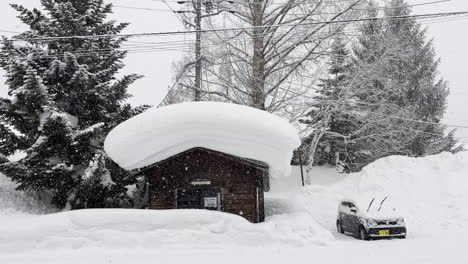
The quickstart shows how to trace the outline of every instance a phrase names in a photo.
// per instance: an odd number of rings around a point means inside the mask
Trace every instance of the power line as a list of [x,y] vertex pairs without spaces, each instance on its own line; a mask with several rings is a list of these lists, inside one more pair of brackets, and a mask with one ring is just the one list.
[[[402,120],[411,122],[415,122],[424,124],[435,125],[439,125],[439,123],[429,122],[426,121],[413,119],[400,117],[394,116],[384,115],[373,112],[368,112],[368,113],[379,116]],[[447,127],[462,128],[468,129],[468,126],[460,125],[443,124],[447,126]]]
[[[435,133],[424,131],[423,130],[406,127],[396,125],[387,123],[385,125],[398,128],[407,130],[419,133],[436,136],[441,136],[445,137],[446,135],[445,134]],[[384,117],[402,119],[398,117],[385,115],[380,115],[376,113],[372,112],[364,111],[360,109],[357,110],[360,112],[365,112],[371,114],[378,115]],[[408,119],[404,119],[405,120],[414,122],[418,122],[431,123],[419,120]],[[373,122],[377,122],[381,123],[385,122],[385,119],[381,120],[373,120]],[[442,123],[433,123],[431,124],[450,126]],[[468,138],[468,137],[455,137],[453,138],[460,139]],[[348,114],[353,114],[350,112],[348,112]]]
[[[425,2],[421,3],[404,5],[405,6],[387,7],[365,8],[358,8],[352,10],[354,11],[361,11],[382,10],[388,10],[406,7],[416,7],[436,4],[448,2],[450,2],[453,0],[440,0],[438,1]],[[142,10],[148,11],[169,12],[177,13],[177,12],[173,10],[163,9],[152,8],[140,7],[131,6],[113,5],[113,7],[129,9]],[[336,13],[319,13],[315,15],[321,15],[325,14],[329,15],[334,14],[338,14]],[[167,2],[181,2],[179,1],[164,1],[164,0],[160,2],[162,2],[167,4]],[[245,4],[245,2],[241,2],[231,1],[232,3]],[[287,15],[306,15],[304,14],[292,14],[288,13]],[[285,3],[276,3],[280,5]],[[250,3],[253,4],[258,4],[256,3]],[[326,3],[330,1],[325,1]],[[337,2],[339,1],[334,1]]]
[[[446,22],[458,20],[463,20],[467,19],[466,15],[456,18],[445,18],[441,17],[437,18],[421,18],[427,20],[419,21],[419,23],[424,24],[430,24],[442,22]],[[189,42],[183,41],[179,41],[175,40],[177,41],[153,42],[146,42],[128,41],[126,41],[130,43],[149,44],[153,44],[158,45],[164,43],[173,46],[172,44],[175,44],[183,42],[191,45],[189,40]],[[358,30],[347,30],[342,32],[344,33],[350,34],[354,33],[358,33],[360,31]],[[10,31],[0,30],[0,32],[2,31],[16,33],[21,33],[23,32]],[[221,44],[216,44],[210,43],[209,46],[219,45],[223,45]],[[245,42],[245,40],[235,40],[241,42]],[[265,35],[268,33],[263,33],[260,35]],[[125,44],[122,46],[126,46]],[[17,39],[20,40],[22,39]],[[231,40],[230,43],[232,42]],[[208,44],[203,44],[206,45]]]
[[[424,124],[437,125],[444,125],[448,127],[460,128],[464,128],[468,129],[468,126],[439,123],[430,122],[422,120],[413,119],[394,116],[388,115],[379,114],[374,112],[367,111],[360,109],[358,109],[358,111],[367,113],[373,115],[389,118],[402,120],[411,122],[415,122]],[[340,104],[341,103],[355,103],[365,105],[375,105],[365,102],[353,100],[352,101],[344,100],[330,100],[317,98],[312,96],[308,96],[304,94],[298,93],[289,89],[278,86],[278,89],[285,91],[288,93],[294,93],[299,97],[303,96],[301,97],[309,98],[309,99],[322,101],[331,102]],[[341,105],[346,107],[350,107],[352,106],[346,105]],[[175,87],[173,86],[171,90]],[[421,131],[419,132],[423,132],[425,131]],[[264,83],[268,84],[267,82]]]
[[[265,3],[261,3],[251,2],[248,0],[230,0],[230,2],[235,3],[249,5],[262,5]],[[326,4],[329,3],[335,3],[352,2],[356,2],[361,0],[323,0],[325,1],[321,1],[321,2]],[[174,3],[179,3],[182,1],[178,0],[151,0],[154,2],[165,2],[163,1]],[[279,1],[269,1],[269,4],[274,5],[283,5],[286,3]],[[304,1],[305,3],[303,4],[311,4]]]
[[[440,125],[442,124],[448,127],[450,127],[468,129],[468,126],[464,125],[452,124],[447,124],[431,122],[426,121],[422,120],[406,118],[396,116],[379,114],[374,112],[362,110],[363,109],[359,109],[360,112],[365,112],[369,114],[384,117],[393,119],[397,119],[405,121],[414,122],[431,125]],[[330,100],[317,98],[317,97],[302,95],[303,96],[310,99],[324,102],[341,103],[355,103],[363,105],[375,105],[370,103],[354,100]],[[280,89],[285,89],[281,87]],[[344,106],[348,106],[346,105],[341,105]]]
[[[450,2],[453,0],[440,0],[438,1],[426,2],[415,4],[410,4],[399,6],[385,7],[387,6],[382,7],[368,8],[356,8],[352,10],[354,11],[364,11],[391,10],[401,8],[407,8],[423,6],[436,4],[448,2]],[[287,15],[304,15],[307,13],[297,14],[292,14],[288,13]],[[330,15],[333,14],[337,14],[335,13],[319,13],[322,14],[326,14]]]
[[[167,2],[167,0],[163,0],[162,2],[169,8],[171,12],[176,13],[177,13]],[[177,18],[181,23],[182,24],[186,23],[178,16],[176,16]]]
[[[161,51],[175,51],[182,49],[187,46],[193,42],[170,41],[160,42],[141,42],[127,41],[129,42],[145,44],[146,45],[134,45],[130,46],[124,44],[119,51],[130,51],[130,53],[139,53]],[[108,49],[90,49],[79,52],[71,53],[80,56],[86,56],[88,52],[93,55],[99,53],[104,55],[106,51],[112,51]],[[204,44],[204,47],[213,47],[224,45],[228,42],[224,41],[221,43],[214,43]],[[44,58],[44,59],[57,57],[58,56],[62,56],[65,54],[53,54],[49,55],[38,56],[35,58]],[[445,22],[449,18],[436,18],[429,21],[434,23],[439,22]],[[234,40],[234,42],[244,43],[247,41],[244,39],[242,40]],[[349,33],[352,32],[359,32],[357,29],[352,31],[345,31]],[[8,55],[8,53],[0,51],[0,54]],[[466,17],[460,17],[454,19],[466,19]],[[420,21],[421,25],[428,22]],[[229,41],[229,44],[233,44],[233,41]],[[21,56],[27,56],[26,54]]]
[[[296,95],[296,97],[303,97],[311,99],[316,100],[338,104],[343,103],[354,103],[366,105],[377,105],[354,100],[352,101],[341,100],[343,101],[337,100],[333,100],[321,99],[311,96],[307,96],[306,94],[293,91],[284,87],[278,86],[278,89],[285,91],[288,93],[292,93]],[[360,112],[364,112],[369,114],[388,118],[395,119],[403,120],[411,122],[416,122],[426,124],[440,125],[444,125],[448,127],[463,128],[468,128],[468,126],[456,125],[440,123],[436,123],[413,119],[405,118],[394,116],[380,114],[373,112],[366,111],[361,109],[356,109]],[[174,82],[172,86],[168,91],[165,97],[161,101],[158,107],[162,105],[164,102],[170,95],[175,88],[179,83],[179,79],[175,82]],[[443,134],[436,134],[414,129],[413,128],[401,127],[391,124],[387,124],[387,125],[409,130],[422,133],[434,135],[443,136]],[[343,106],[355,109],[348,105],[341,105]],[[462,137],[456,137],[460,139],[464,137]],[[227,63],[232,63],[231,61]]]
[[398,16],[382,17],[366,18],[343,20],[337,20],[301,23],[299,24],[288,24],[270,25],[247,27],[238,27],[215,29],[192,30],[182,31],[155,32],[145,33],[121,34],[90,35],[59,36],[55,37],[38,37],[26,38],[8,39],[5,41],[47,41],[71,39],[89,39],[112,38],[148,37],[149,36],[163,36],[176,35],[191,34],[199,32],[207,33],[212,32],[241,31],[246,30],[285,27],[307,26],[314,25],[320,25],[337,24],[358,22],[367,21],[371,21],[393,19],[423,18],[430,18],[454,16],[468,15],[468,11],[464,11],[460,12],[434,13],[429,14],[409,15]]
[[[412,122],[434,125],[444,125],[448,127],[461,128],[468,129],[468,126],[461,125],[457,125],[438,123],[430,122],[422,120],[413,119],[394,116],[384,115],[373,112],[368,111],[364,111],[360,109],[359,110],[359,111],[368,113],[370,114],[388,118],[397,119]],[[375,105],[370,103],[354,100],[349,101],[347,100],[332,100],[322,99],[312,96],[308,96],[304,94],[298,93],[289,89],[281,87],[282,86],[276,86],[281,90],[285,91],[288,93],[294,93],[299,97],[303,97],[308,98],[313,100],[326,101],[336,103],[356,103],[364,105]],[[271,85],[273,85],[266,82],[264,83]]]
[[[411,119],[407,119],[398,117],[391,116],[387,116],[385,117],[395,118],[408,121],[424,123],[429,124],[438,124],[436,123],[432,123],[424,121]],[[404,16],[405,18],[407,17],[426,16],[432,15],[436,15],[438,16],[443,14],[444,13],[440,13],[436,14],[421,15],[409,16]],[[460,128],[468,128],[468,126],[450,125],[446,125],[448,126]],[[463,13],[463,14],[467,14],[467,12],[457,12],[456,15]],[[360,19],[359,21],[369,20],[369,19],[363,19],[365,20]],[[389,17],[392,18],[403,18],[401,17]],[[18,32],[8,31],[10,32],[15,33],[20,33]],[[344,21],[334,21],[337,22],[346,22]],[[205,31],[214,31],[212,30],[202,30]],[[372,18],[370,20],[374,20],[377,18]],[[321,22],[324,23],[332,23],[330,22]],[[148,49],[153,51],[156,49]],[[444,1],[436,1],[439,2],[446,2]],[[2,29],[2,32],[7,32],[7,31],[3,31]],[[76,36],[79,37],[84,37],[82,36]],[[67,37],[65,38],[69,38],[71,37]],[[373,113],[371,114],[375,114],[377,113]],[[142,50],[145,51],[145,49]],[[448,14],[450,13],[445,13]],[[456,13],[451,13],[454,14]],[[220,30],[215,30],[218,31]],[[97,36],[92,36],[95,37]],[[61,38],[63,37],[58,37]],[[165,49],[168,50],[170,49]],[[134,50],[137,51],[139,50]]]
[[167,12],[176,12],[167,9],[149,8],[143,7],[125,6],[117,5],[113,5],[113,7],[120,8],[128,9],[141,10],[150,11]]
[[[173,41],[142,42],[130,41],[126,41],[129,43],[135,43],[139,45],[131,45],[123,44],[121,48],[117,49],[120,51],[131,51],[144,49],[147,50],[157,49],[164,50],[166,49],[171,50],[175,50],[176,47],[185,48],[191,46],[195,41],[175,40]],[[428,24],[432,23],[445,22],[457,20],[466,20],[468,17],[450,18],[440,18],[436,20],[421,21],[420,24]],[[75,52],[69,52],[72,54],[83,55],[87,52],[113,51],[109,49],[88,49],[77,53]],[[222,46],[227,44],[227,41],[223,41],[220,43],[208,43],[203,44],[204,48]],[[239,43],[243,43],[248,42],[245,38],[243,39],[231,40],[228,44]],[[51,55],[37,56],[47,58],[53,56],[61,56],[64,54],[49,54]],[[359,32],[359,30],[353,30],[349,31],[343,31],[342,33],[350,34]],[[0,51],[0,54],[8,55],[7,52]]]

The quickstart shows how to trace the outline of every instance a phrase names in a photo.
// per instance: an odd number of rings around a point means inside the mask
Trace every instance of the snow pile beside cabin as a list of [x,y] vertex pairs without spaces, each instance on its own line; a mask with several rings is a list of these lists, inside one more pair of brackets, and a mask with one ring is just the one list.
[[[336,230],[335,224],[338,203],[343,199],[351,198],[362,204],[360,210],[366,210],[373,197],[377,198],[369,211],[371,215],[377,218],[385,217],[387,213],[395,208],[396,212],[389,215],[403,216],[407,225],[409,237],[431,236],[437,233],[447,232],[468,234],[468,179],[467,175],[468,167],[468,151],[455,154],[447,153],[419,158],[412,158],[400,156],[392,156],[378,160],[364,168],[362,172],[348,175],[338,173],[322,168],[314,168],[310,175],[312,185],[306,186],[303,193],[307,209],[318,214],[313,215],[320,224],[330,230]],[[388,197],[382,206],[382,213],[375,212],[384,197]],[[290,188],[292,193],[298,192],[294,188]],[[297,180],[297,174],[290,178]],[[272,191],[275,187],[275,182],[272,182]],[[297,182],[290,185],[297,186]]]
[[176,104],[158,108],[153,108],[124,122],[111,131],[105,140],[105,149],[109,157],[125,169],[132,170],[148,166],[195,147],[201,147],[245,158],[261,161],[269,165],[270,172],[273,177],[290,174],[290,163],[293,151],[301,144],[297,131],[287,120],[264,111],[242,105],[214,102],[191,102],[187,103]]
[[434,156],[429,156],[422,158],[410,158],[398,156],[394,156],[379,160],[366,167],[361,174],[361,179],[358,184],[355,184],[357,192],[365,194],[378,193],[384,194],[390,198],[393,205],[399,209],[399,214],[404,216],[410,231],[418,233],[426,233],[430,230],[451,231],[456,232],[463,230],[467,231],[468,221],[468,179],[467,175],[468,167],[468,152],[463,152],[454,155],[450,153],[444,153]]
[[[90,250],[106,257],[119,253],[111,263],[129,263],[140,257],[145,260],[185,256],[188,250],[198,257],[191,260],[197,263],[219,263],[219,258],[206,262],[207,252],[213,253],[239,264],[244,252],[263,261],[266,256],[272,256],[267,263],[283,263],[298,255],[298,261],[312,256],[316,259],[325,259],[330,263],[342,263],[352,258],[359,259],[363,263],[382,262],[382,256],[386,256],[384,263],[396,263],[405,257],[405,263],[442,263],[442,259],[454,263],[468,263],[464,250],[468,235],[468,178],[465,174],[468,170],[468,153],[444,154],[422,158],[390,157],[380,160],[365,168],[363,172],[349,175],[337,173],[333,168],[314,168],[310,177],[311,185],[302,189],[299,168],[293,167],[293,176],[273,179],[270,192],[266,194],[265,208],[268,216],[265,223],[252,224],[239,216],[207,210],[116,210],[110,209],[82,210],[46,215],[18,214],[6,208],[22,208],[27,207],[22,199],[13,194],[14,184],[0,176],[0,261],[4,258],[6,263],[14,263],[7,258],[25,257],[29,259],[19,263],[29,263],[38,256],[49,257],[44,263],[67,263],[62,256],[71,254],[77,257],[76,263],[82,263],[81,258],[86,257]],[[335,222],[338,202],[343,198],[358,194],[364,196],[374,194],[386,194],[404,217],[408,227],[408,240],[362,242],[336,233]],[[89,263],[103,263],[102,259],[90,258]],[[166,261],[174,263],[186,263],[182,261]],[[292,247],[293,253],[287,249]]]
[[314,244],[323,245],[333,240],[331,234],[315,223],[309,215],[301,213],[291,217],[283,216],[278,216],[268,223],[253,224],[239,216],[215,211],[186,209],[172,210],[97,209],[96,209],[88,209],[33,217],[3,219],[0,228],[0,256],[3,252],[18,253],[34,250],[96,248],[111,248],[115,249],[142,248],[152,249],[156,248],[199,249],[228,248],[233,246],[250,248],[277,245],[301,246]]

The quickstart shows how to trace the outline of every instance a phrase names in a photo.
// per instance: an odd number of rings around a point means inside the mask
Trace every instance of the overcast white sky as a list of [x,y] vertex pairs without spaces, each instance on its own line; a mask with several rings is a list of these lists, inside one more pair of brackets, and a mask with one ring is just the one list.
[[[468,79],[466,67],[468,60],[468,16],[466,19],[424,24],[428,27],[428,37],[433,38],[438,55],[442,61],[440,70],[443,78],[449,82],[451,90],[449,98],[449,104],[445,119],[447,124],[468,126],[468,91],[467,87]],[[131,86],[130,93],[134,95],[130,103],[139,104],[143,103],[157,105],[167,91],[167,87],[172,84],[171,63],[178,59],[181,53],[180,48],[172,47],[177,50],[167,51],[141,52],[129,54],[125,62],[127,66],[122,73],[138,73],[147,76]],[[125,33],[157,32],[184,30],[174,13],[166,11],[129,9],[116,7],[114,10],[115,14],[114,18],[120,21],[132,23]],[[8,3],[16,3],[23,4],[28,7],[38,7],[40,0],[0,0],[0,30],[9,31],[21,31],[25,29],[16,17],[16,13],[9,7]],[[414,7],[414,14],[459,11],[468,11],[468,0],[451,0],[453,1],[432,5]],[[108,0],[116,5],[137,7],[168,10],[167,6],[160,1],[144,0]],[[134,41],[144,41],[144,42],[173,40],[168,38],[154,37],[152,38],[131,39]],[[468,142],[468,129],[459,128],[457,136]],[[0,96],[6,96],[7,92],[2,75],[0,81]],[[407,0],[412,4],[431,2],[434,0]],[[3,36],[12,36],[12,33],[0,32]],[[177,37],[177,40],[184,40],[184,37]],[[172,7],[177,8],[177,3]]]

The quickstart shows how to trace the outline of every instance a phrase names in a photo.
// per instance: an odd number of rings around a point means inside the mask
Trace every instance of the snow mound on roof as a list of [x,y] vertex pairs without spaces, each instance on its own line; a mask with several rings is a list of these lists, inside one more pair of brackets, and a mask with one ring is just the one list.
[[257,247],[279,244],[284,245],[301,246],[313,244],[324,245],[333,241],[332,235],[316,223],[309,214],[292,214],[288,216],[278,216],[264,223],[254,225],[238,215],[206,210],[144,210],[122,209],[88,209],[45,215],[19,218],[3,219],[0,228],[0,255],[4,252],[17,252],[22,254],[32,250],[78,249],[85,248],[139,249],[144,248],[152,250],[157,248],[198,249],[208,248]]
[[216,102],[191,102],[187,103],[176,104],[158,108],[153,108],[124,122],[111,131],[105,140],[105,149],[108,155],[112,159],[124,169],[131,170],[148,166],[195,147],[201,147],[241,157],[262,161],[269,165],[272,176],[283,175],[289,175],[291,158],[294,149],[300,145],[300,141],[297,131],[287,120],[264,111],[249,107],[240,105]]

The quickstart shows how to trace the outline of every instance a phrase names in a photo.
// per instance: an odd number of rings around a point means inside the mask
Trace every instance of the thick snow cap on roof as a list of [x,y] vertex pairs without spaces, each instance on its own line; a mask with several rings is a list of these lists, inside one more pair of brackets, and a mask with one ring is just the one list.
[[153,108],[120,124],[109,133],[105,141],[105,150],[111,159],[112,159],[124,169],[131,170],[148,166],[195,147],[201,147],[245,158],[261,161],[269,165],[270,172],[273,177],[281,176],[290,174],[290,163],[293,151],[301,144],[296,129],[285,119],[264,111],[245,106],[233,104],[216,102],[191,102],[166,106],[158,108]]

